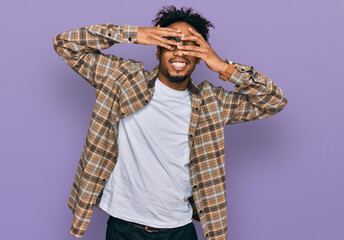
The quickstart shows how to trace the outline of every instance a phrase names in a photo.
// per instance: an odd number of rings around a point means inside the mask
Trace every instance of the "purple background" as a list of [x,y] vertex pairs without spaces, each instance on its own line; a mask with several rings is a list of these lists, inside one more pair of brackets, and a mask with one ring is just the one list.
[[[157,11],[163,4],[175,4],[179,6],[192,6],[215,24],[216,28],[210,31],[210,43],[220,57],[253,66],[259,71],[269,76],[285,93],[288,99],[288,106],[278,114],[267,119],[225,126],[226,140],[228,231],[230,240],[325,240],[342,240],[344,224],[343,124],[344,110],[343,103],[343,44],[343,1],[295,0],[198,1],[132,1],[8,1],[1,3],[1,82],[0,93],[1,115],[0,133],[1,161],[0,175],[1,205],[0,239],[20,239],[51,240],[74,239],[69,232],[73,215],[66,205],[85,139],[95,99],[95,91],[91,86],[59,58],[53,48],[53,36],[65,31],[95,24],[109,23],[149,26]],[[141,60],[150,71],[158,62],[155,58],[155,47],[121,43],[103,52]],[[108,214],[96,208],[83,239],[104,239]],[[202,63],[195,70],[193,78],[197,84],[205,79],[230,90],[234,89],[231,83],[224,83]],[[199,222],[194,222],[198,232],[199,239],[203,239],[203,233]]]

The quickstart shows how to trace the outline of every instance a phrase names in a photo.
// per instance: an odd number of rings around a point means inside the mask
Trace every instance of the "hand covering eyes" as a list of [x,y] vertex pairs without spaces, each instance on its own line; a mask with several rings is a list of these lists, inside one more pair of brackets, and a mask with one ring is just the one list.
[[[182,38],[172,37],[163,37],[166,38],[169,40],[170,40],[178,42],[182,42],[183,45],[188,46],[200,46],[194,41],[189,41],[191,40],[184,41],[180,39]],[[166,50],[170,51],[174,51],[177,47],[176,45],[169,45],[170,47],[170,48]]]

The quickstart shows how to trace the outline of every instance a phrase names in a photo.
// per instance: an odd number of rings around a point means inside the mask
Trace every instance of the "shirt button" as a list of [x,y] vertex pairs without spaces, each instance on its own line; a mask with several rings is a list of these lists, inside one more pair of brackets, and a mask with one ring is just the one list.
[[194,185],[193,188],[196,189],[197,187],[197,185]]
[[126,115],[124,114],[126,113],[122,113],[122,116]]
[[111,37],[111,33],[109,33],[108,36]]
[[103,182],[107,181],[105,180],[107,179],[103,179]]
[[148,103],[148,100],[145,100],[145,103]]
[[190,135],[191,139],[193,137],[191,133]]
[[151,87],[151,84],[149,82],[148,86]]
[[205,235],[207,239],[209,236],[207,233],[206,235]]
[[203,211],[201,210],[199,212],[201,215]]
[[92,202],[92,206],[95,206],[94,202],[93,204]]
[[198,111],[198,108],[196,106],[195,110]]
[[192,162],[194,161],[190,160],[190,164],[194,163]]
[[128,40],[131,41],[133,39],[130,37],[128,37]]
[[245,71],[245,69],[241,69],[241,71]]

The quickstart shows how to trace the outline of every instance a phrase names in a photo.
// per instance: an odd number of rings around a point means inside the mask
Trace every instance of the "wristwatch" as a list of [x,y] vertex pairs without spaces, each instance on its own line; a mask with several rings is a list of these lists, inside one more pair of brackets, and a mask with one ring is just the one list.
[[231,75],[235,67],[234,64],[235,63],[227,59],[225,59],[225,61],[228,65],[224,73],[219,75],[219,78],[224,81],[230,78]]
[[227,59],[225,59],[225,62],[229,64],[233,64],[235,63]]

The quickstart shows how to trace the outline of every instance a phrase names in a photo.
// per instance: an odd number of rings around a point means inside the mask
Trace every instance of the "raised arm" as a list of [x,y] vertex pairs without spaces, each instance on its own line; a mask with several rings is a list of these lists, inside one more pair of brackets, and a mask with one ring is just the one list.
[[126,25],[119,26],[109,23],[98,25],[92,25],[64,32],[55,36],[53,39],[53,46],[58,55],[73,69],[94,87],[97,87],[105,76],[120,66],[125,60],[123,58],[115,56],[111,54],[103,54],[100,50],[109,48],[116,43],[129,43],[136,42],[138,27]]
[[146,27],[131,26],[129,25],[118,26],[111,23],[105,23],[107,24],[96,25],[92,25],[64,32],[55,36],[53,39],[53,46],[58,55],[72,68],[94,87],[97,88],[101,83],[103,78],[116,69],[119,69],[121,65],[128,60],[110,54],[103,54],[100,50],[109,48],[116,43],[135,43],[147,45],[157,45],[165,47],[175,43],[162,37],[165,36],[180,36],[180,33],[176,30],[168,28]]
[[215,87],[211,84],[210,88],[214,91],[220,106],[222,118],[224,125],[265,118],[277,113],[283,109],[287,103],[286,97],[280,88],[265,75],[255,70],[253,67],[237,63],[229,64],[222,60],[204,39],[202,35],[190,28],[189,30],[193,35],[181,38],[184,40],[196,41],[200,46],[178,46],[179,49],[183,50],[182,54],[184,55],[196,57],[202,59],[210,69],[221,74],[221,79],[225,81],[229,81],[235,84],[236,92],[224,90],[222,87]]
[[242,122],[255,120],[271,116],[277,113],[283,109],[287,103],[287,99],[281,89],[265,75],[257,71],[252,66],[242,65],[244,64],[234,63],[235,68],[230,78],[226,80],[235,84],[236,91],[227,91],[222,87],[214,87],[217,96],[221,111],[224,125]]

